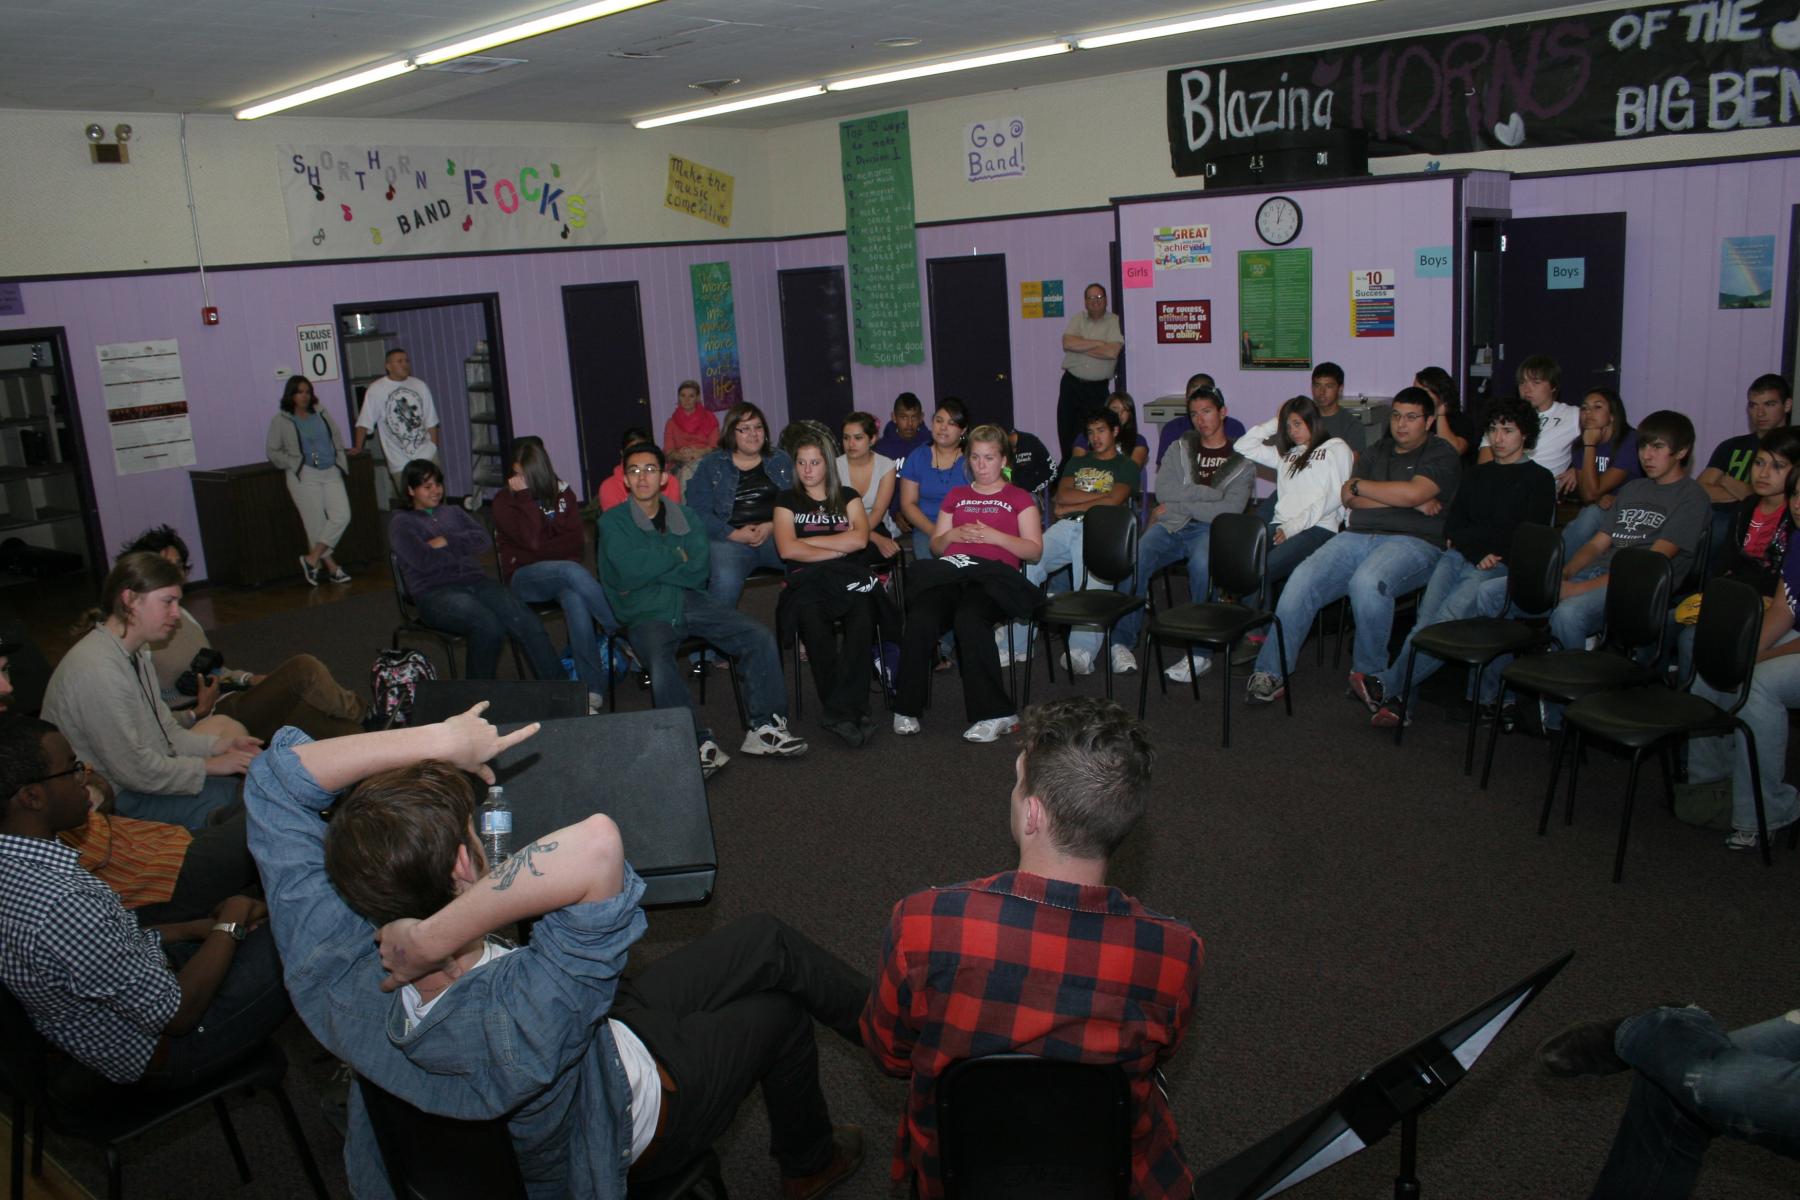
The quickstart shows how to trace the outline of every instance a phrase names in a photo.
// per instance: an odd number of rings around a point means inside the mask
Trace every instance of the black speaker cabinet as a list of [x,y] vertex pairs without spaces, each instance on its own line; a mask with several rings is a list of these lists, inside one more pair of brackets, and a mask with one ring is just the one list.
[[1206,162],[1204,172],[1208,187],[1271,186],[1359,177],[1368,175],[1368,136],[1361,129],[1333,129],[1266,133],[1225,143],[1233,148],[1231,153],[1215,155]]
[[[599,811],[611,817],[621,829],[627,859],[646,883],[645,907],[704,903],[711,895],[717,871],[716,853],[692,720],[687,707],[547,721],[537,735],[503,753],[493,764],[514,815],[514,849]],[[509,733],[517,723],[500,726]]]
[[585,717],[587,713],[586,687],[576,680],[428,680],[418,686],[410,721],[412,725],[433,724],[466,711],[479,701],[487,700],[490,706],[482,715],[496,725],[521,725],[535,721]]

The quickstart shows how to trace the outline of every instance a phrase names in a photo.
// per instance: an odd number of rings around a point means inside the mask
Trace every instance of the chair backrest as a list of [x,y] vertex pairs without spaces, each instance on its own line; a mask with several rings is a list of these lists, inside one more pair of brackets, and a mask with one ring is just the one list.
[[[37,1030],[27,1011],[8,987],[0,984],[0,1079],[7,1091],[35,1106],[46,1105],[48,1090],[48,1062],[47,1043]],[[14,1130],[14,1137],[24,1137],[24,1130]]]
[[1216,516],[1211,523],[1208,552],[1208,566],[1211,591],[1235,596],[1247,604],[1252,596],[1265,596],[1270,537],[1268,526],[1253,513],[1229,513]]
[[[1703,594],[1693,649],[1693,668],[1700,678],[1718,692],[1739,692],[1739,704],[1747,697],[1749,681],[1756,661],[1764,608],[1760,594],[1750,585],[1738,580],[1720,578],[1708,583]],[[1775,603],[1785,603],[1778,593]]]
[[1133,580],[1136,568],[1138,536],[1138,523],[1135,515],[1127,506],[1097,505],[1087,509],[1083,522],[1082,544],[1083,566],[1087,574],[1112,583]]
[[936,1083],[935,1092],[942,1183],[946,1197],[986,1200],[1123,1197],[1128,1195],[1130,1171],[1130,1100],[1128,1080],[1119,1066],[1064,1062],[1015,1053],[963,1060],[952,1065]]
[[398,1200],[445,1200],[476,1195],[493,1200],[523,1200],[526,1193],[515,1150],[504,1119],[467,1121],[426,1113],[359,1076],[357,1082],[393,1191]]
[[390,550],[388,555],[392,582],[397,606],[403,620],[415,622],[418,618],[416,604],[405,582],[398,554]]
[[1651,548],[1634,547],[1619,550],[1611,560],[1605,598],[1605,626],[1607,642],[1629,650],[1655,644],[1659,659],[1668,621],[1668,610],[1673,584],[1671,559]]
[[1517,528],[1508,550],[1507,567],[1510,600],[1523,612],[1536,614],[1549,611],[1557,602],[1561,588],[1564,557],[1561,532],[1547,525],[1521,524]]
[[1700,539],[1687,573],[1672,594],[1672,599],[1677,602],[1689,595],[1702,590],[1705,583],[1710,560],[1713,532],[1710,521],[1703,525]]

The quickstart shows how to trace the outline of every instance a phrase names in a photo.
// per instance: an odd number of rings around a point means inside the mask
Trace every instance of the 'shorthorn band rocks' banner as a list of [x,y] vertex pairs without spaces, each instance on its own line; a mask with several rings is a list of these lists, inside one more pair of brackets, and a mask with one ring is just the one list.
[[597,243],[601,232],[597,154],[593,149],[346,145],[289,145],[277,146],[282,195],[295,259],[330,259],[554,247]]
[[1620,9],[1217,65],[1170,70],[1167,85],[1167,122],[1173,171],[1182,176],[1202,174],[1206,161],[1241,148],[1233,144],[1257,134],[1352,128],[1368,132],[1370,155],[1433,154],[1621,140],[1647,136],[1800,125],[1800,0],[1702,0],[1691,3]]

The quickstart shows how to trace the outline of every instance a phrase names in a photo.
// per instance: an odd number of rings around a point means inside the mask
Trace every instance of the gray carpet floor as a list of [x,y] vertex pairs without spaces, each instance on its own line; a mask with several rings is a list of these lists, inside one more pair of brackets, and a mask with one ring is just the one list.
[[[1419,1173],[1426,1196],[1555,1197],[1583,1195],[1603,1160],[1626,1096],[1629,1077],[1563,1082],[1539,1074],[1531,1053],[1541,1039],[1572,1020],[1628,1013],[1672,997],[1703,1003],[1730,1025],[1753,1023],[1794,1006],[1797,857],[1778,852],[1773,869],[1722,848],[1722,835],[1682,825],[1663,809],[1654,771],[1641,794],[1622,886],[1609,880],[1624,766],[1600,752],[1585,770],[1574,825],[1535,834],[1548,745],[1519,736],[1503,738],[1495,786],[1485,794],[1460,773],[1462,729],[1429,703],[1399,750],[1345,694],[1340,673],[1314,667],[1310,649],[1295,680],[1295,715],[1237,704],[1232,749],[1219,748],[1217,680],[1206,678],[1197,705],[1185,689],[1151,695],[1148,718],[1159,748],[1153,809],[1114,865],[1113,882],[1198,929],[1208,947],[1199,1008],[1167,1075],[1188,1158],[1199,1169],[1219,1162],[1331,1095],[1360,1071],[1567,949],[1575,960],[1422,1124]],[[816,728],[817,705],[807,680],[809,755],[793,762],[738,758],[708,786],[720,864],[716,897],[704,908],[655,912],[635,958],[641,964],[745,912],[773,911],[870,973],[891,904],[905,892],[1013,866],[1006,811],[1014,754],[1007,744],[967,745],[957,679],[940,675],[923,735],[850,750]],[[239,1106],[258,1181],[239,1192],[217,1131],[199,1116],[128,1156],[127,1187],[136,1195],[299,1196],[303,1186],[270,1101]],[[369,662],[392,626],[391,598],[379,594],[225,629],[215,638],[232,663],[263,668],[300,649],[319,654],[343,681],[366,689]],[[860,1173],[833,1195],[883,1197],[903,1085],[880,1074],[861,1051],[821,1032],[823,1081],[837,1120],[862,1124],[870,1153]],[[1711,1152],[1698,1196],[1754,1200],[1800,1194],[1800,1165],[1723,1140]],[[750,1096],[720,1149],[733,1195],[751,1200],[779,1195],[760,1098]],[[282,1035],[294,1064],[289,1086],[335,1190],[343,1188],[340,1142],[318,1117],[317,1099],[331,1068],[297,1020]],[[1300,1198],[1391,1196],[1399,1140],[1392,1137],[1294,1190]],[[51,1149],[98,1192],[103,1186],[97,1155],[55,1143]],[[737,729],[727,687],[710,689],[708,717],[718,731]],[[1035,698],[1102,688],[1098,677],[1048,686],[1039,662]],[[775,590],[754,587],[745,609],[771,618]],[[608,781],[595,781],[594,806],[605,809]],[[628,680],[624,707],[648,704]],[[1122,679],[1135,705],[1137,677]]]

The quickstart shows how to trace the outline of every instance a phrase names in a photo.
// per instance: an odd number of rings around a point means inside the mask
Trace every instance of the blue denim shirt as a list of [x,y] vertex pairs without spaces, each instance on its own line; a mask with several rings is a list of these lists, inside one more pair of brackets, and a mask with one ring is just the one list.
[[[725,539],[732,532],[729,520],[734,505],[740,472],[733,461],[732,453],[720,450],[712,452],[700,460],[686,486],[684,503],[699,515],[712,539]],[[763,464],[766,473],[778,492],[792,487],[794,478],[793,460],[784,452],[776,448]]]
[[[606,1017],[630,947],[647,928],[639,903],[645,885],[628,864],[618,897],[550,912],[534,926],[530,944],[456,980],[409,1035],[400,994],[380,991],[383,974],[371,924],[346,906],[324,874],[324,824],[317,815],[337,798],[320,788],[292,751],[309,738],[292,727],[281,730],[252,766],[246,784],[250,847],[262,876],[289,994],[310,1031],[326,1048],[382,1088],[420,1108],[459,1119],[480,1120],[506,1116],[530,1196],[625,1200],[630,1151],[629,1084]],[[387,1200],[393,1196],[357,1089],[352,1088],[345,1163],[354,1196]]]

